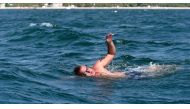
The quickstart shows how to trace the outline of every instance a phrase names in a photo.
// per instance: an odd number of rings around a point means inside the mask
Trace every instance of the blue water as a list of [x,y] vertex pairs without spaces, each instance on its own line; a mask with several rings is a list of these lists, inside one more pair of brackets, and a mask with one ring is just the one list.
[[[0,10],[0,98],[0,103],[77,103],[109,103],[127,104],[150,103],[190,103],[190,83],[189,85],[190,75],[190,14],[189,10],[116,10],[108,10]],[[108,78],[91,78],[75,76],[73,73],[73,69],[76,65],[83,64],[91,65],[107,53],[105,42],[105,35],[110,32],[114,33],[113,39],[117,49],[117,55],[112,63],[107,67],[111,70],[116,70],[128,72],[130,70],[142,71],[144,75],[131,78],[122,78],[118,79]],[[157,72],[147,72],[141,69],[150,66],[161,66],[161,70]]]

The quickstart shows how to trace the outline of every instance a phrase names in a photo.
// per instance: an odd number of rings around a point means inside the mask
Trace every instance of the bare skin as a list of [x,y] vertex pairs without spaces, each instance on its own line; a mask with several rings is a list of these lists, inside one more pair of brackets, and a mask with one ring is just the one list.
[[112,34],[108,34],[106,37],[106,40],[108,52],[102,59],[96,61],[94,65],[92,67],[88,67],[84,65],[80,66],[79,75],[91,77],[114,77],[112,78],[124,77],[126,76],[124,72],[111,72],[107,69],[106,68],[111,62],[115,56],[116,54],[116,49],[114,44],[112,40]]

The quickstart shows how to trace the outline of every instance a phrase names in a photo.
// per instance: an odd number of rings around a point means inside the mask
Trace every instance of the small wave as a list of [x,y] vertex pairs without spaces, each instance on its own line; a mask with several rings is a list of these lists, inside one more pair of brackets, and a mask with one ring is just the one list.
[[156,62],[160,60],[156,60],[146,57],[148,58],[144,57],[141,57],[143,58],[137,58],[134,60],[135,62],[140,64],[141,63],[146,63],[149,62],[147,63],[152,62]]
[[125,45],[128,44],[136,44],[134,45],[141,44],[145,44],[153,46],[164,46],[165,47],[179,45],[187,45],[188,47],[189,43],[182,42],[178,42],[166,41],[143,41],[129,40],[122,39],[118,39],[114,41],[116,42],[114,43],[119,44]]
[[135,57],[130,55],[125,54],[127,55],[122,55],[120,58],[123,60],[131,60],[135,59]]
[[190,59],[185,59],[179,60],[181,59],[177,60],[177,59],[174,61],[172,62],[175,63],[177,65],[190,65]]
[[184,43],[177,42],[167,41],[149,41],[145,43],[149,44],[160,45],[168,46],[179,45],[186,44]]
[[150,29],[156,27],[152,25],[145,25],[147,26],[143,26],[139,28],[146,29]]
[[73,45],[80,46],[91,46],[96,44],[93,42],[88,41],[84,41],[82,42],[81,40],[80,42],[77,42]]
[[122,55],[118,58],[120,58],[124,61],[127,61],[131,63],[131,64],[134,63],[139,65],[140,64],[147,63],[147,64],[151,62],[161,62],[158,60],[147,57],[135,57],[131,55],[125,54],[126,55]]
[[116,27],[120,28],[140,28],[138,26],[130,24],[122,24]]
[[171,26],[176,27],[180,28],[178,27],[182,28],[186,27],[186,24],[184,23],[175,23],[172,25]]
[[116,39],[118,40],[113,41],[117,43],[115,44],[124,44],[122,45],[128,44],[132,44],[130,43],[138,44],[143,42],[131,40],[120,39]]
[[83,55],[82,53],[76,53],[72,52],[70,53],[66,53],[61,56],[66,57],[70,57],[74,56],[77,57]]
[[168,50],[169,52],[176,51],[183,51],[181,52],[186,51],[190,51],[190,48],[183,47],[183,48],[176,47]]
[[129,40],[122,39],[118,39],[114,41],[119,44],[125,44],[123,45],[128,44],[145,44],[156,45],[160,45],[169,46],[182,44],[184,43],[176,43],[178,42],[174,43],[176,42],[164,41],[143,41]]

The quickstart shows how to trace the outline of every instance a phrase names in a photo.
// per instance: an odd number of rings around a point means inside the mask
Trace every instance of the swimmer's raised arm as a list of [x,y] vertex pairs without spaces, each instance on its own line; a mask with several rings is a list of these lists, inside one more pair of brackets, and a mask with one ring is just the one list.
[[103,67],[104,66],[105,67],[106,66],[111,62],[116,54],[116,49],[114,44],[112,40],[112,34],[111,33],[107,35],[106,38],[107,49],[108,51],[106,55],[103,59],[100,60]]

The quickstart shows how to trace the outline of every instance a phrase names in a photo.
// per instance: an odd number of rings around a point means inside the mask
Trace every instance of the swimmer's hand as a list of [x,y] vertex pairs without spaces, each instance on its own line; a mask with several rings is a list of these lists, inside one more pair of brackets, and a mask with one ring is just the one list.
[[112,42],[112,33],[109,33],[106,37],[106,42]]

